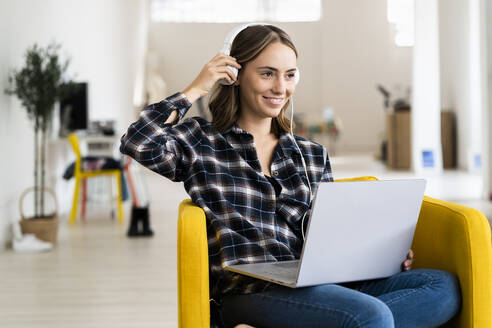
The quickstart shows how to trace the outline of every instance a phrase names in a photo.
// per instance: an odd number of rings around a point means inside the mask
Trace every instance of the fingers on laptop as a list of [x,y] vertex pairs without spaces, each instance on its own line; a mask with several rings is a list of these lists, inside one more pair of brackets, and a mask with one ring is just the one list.
[[413,263],[414,254],[412,250],[410,249],[409,253],[407,255],[407,259],[403,262],[401,266],[402,270],[403,271],[407,271],[411,269],[412,261]]

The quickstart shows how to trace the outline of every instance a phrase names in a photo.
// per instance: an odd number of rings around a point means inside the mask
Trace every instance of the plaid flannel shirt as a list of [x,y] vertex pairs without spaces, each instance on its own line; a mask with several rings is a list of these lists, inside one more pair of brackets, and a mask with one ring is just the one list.
[[[270,283],[227,271],[224,266],[235,264],[299,259],[303,243],[301,231],[301,218],[308,209],[309,191],[300,154],[289,133],[281,134],[273,155],[271,167],[272,176],[281,184],[281,194],[276,198],[275,189],[262,172],[252,135],[235,124],[221,134],[211,123],[200,117],[191,117],[179,122],[192,105],[183,93],[178,92],[157,103],[152,104],[143,109],[138,120],[130,125],[127,131],[121,138],[120,152],[130,156],[147,168],[173,181],[184,182],[185,189],[195,204],[203,209],[206,215],[210,270],[211,298],[227,293],[249,293],[267,289]],[[320,182],[333,181],[330,163],[326,149],[320,144],[295,136],[306,163],[308,176],[314,195]],[[179,117],[172,123],[163,124],[175,109]],[[308,221],[309,212],[304,221]]]

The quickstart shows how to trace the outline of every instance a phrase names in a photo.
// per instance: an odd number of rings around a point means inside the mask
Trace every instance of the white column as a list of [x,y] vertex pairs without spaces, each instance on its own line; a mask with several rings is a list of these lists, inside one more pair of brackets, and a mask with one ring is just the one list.
[[136,68],[133,100],[133,104],[137,111],[136,115],[132,115],[136,117],[146,102],[146,90],[145,86],[146,68],[146,59],[148,48],[148,35],[150,15],[150,0],[139,0],[139,4],[137,16],[137,28],[136,43],[137,49],[135,49],[136,55],[136,63],[135,61]]
[[469,20],[470,24],[469,37],[469,41],[470,57],[469,66],[470,82],[469,86],[470,90],[470,102],[469,113],[470,117],[469,121],[470,141],[467,153],[468,170],[472,172],[481,172],[482,164],[482,120],[484,104],[483,97],[483,84],[481,71],[483,66],[483,54],[481,50],[481,27],[481,19],[483,16],[480,11],[480,0],[469,0]]
[[411,114],[412,128],[412,158],[413,170],[418,173],[437,173],[442,172],[442,153],[440,131],[440,70],[439,49],[438,0],[415,0],[415,43],[413,51],[413,93]]

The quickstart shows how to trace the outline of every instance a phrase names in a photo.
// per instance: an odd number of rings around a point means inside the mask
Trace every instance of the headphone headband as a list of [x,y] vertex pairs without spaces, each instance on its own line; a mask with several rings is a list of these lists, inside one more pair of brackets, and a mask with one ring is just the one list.
[[244,24],[234,28],[227,36],[224,42],[223,49],[222,47],[221,53],[223,53],[227,55],[230,55],[230,51],[232,46],[232,44],[236,36],[243,30],[250,26],[261,25],[270,25],[272,24],[262,23],[247,23],[245,24]]

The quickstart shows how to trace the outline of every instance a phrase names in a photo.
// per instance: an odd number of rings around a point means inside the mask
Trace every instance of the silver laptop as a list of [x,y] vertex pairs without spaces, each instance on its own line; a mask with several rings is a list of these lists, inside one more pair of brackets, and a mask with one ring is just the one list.
[[401,271],[401,263],[405,260],[411,246],[424,194],[426,181],[422,179],[402,179],[394,180],[359,181],[320,183],[313,204],[313,209],[306,231],[306,236],[301,255],[300,260],[233,265],[226,267],[227,270],[294,288],[331,283],[339,283],[388,277]]

